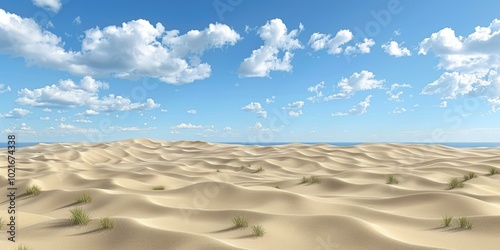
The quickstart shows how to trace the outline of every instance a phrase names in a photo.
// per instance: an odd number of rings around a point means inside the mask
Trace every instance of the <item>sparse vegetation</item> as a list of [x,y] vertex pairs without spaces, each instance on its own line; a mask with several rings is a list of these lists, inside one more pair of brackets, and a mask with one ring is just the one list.
[[114,220],[111,219],[106,217],[107,218],[101,218],[99,222],[102,229],[113,229],[114,227]]
[[279,185],[276,185],[275,188],[277,189],[281,189]]
[[459,217],[458,219],[459,227],[463,229],[470,229],[472,228],[472,224],[468,219],[467,217]]
[[78,204],[82,204],[89,203],[93,200],[92,199],[90,195],[86,193],[84,193],[84,194],[77,198],[76,201]]
[[27,250],[29,249],[25,246],[21,244],[22,245],[20,245],[15,249],[18,250]]
[[395,177],[391,175],[392,176],[388,176],[386,179],[386,184],[399,184],[399,182],[396,177]]
[[256,225],[252,226],[253,235],[257,237],[262,237],[266,232],[262,226],[260,225]]
[[448,189],[451,189],[449,190],[456,188],[463,188],[464,186],[463,182],[462,182],[457,178],[453,178],[453,180],[452,178],[448,184]]
[[70,210],[71,214],[71,218],[70,218],[73,225],[87,225],[90,221],[90,215],[80,207]]
[[220,173],[220,170],[218,169],[215,171],[218,173]]
[[37,185],[33,185],[27,189],[26,192],[27,195],[32,195],[36,196],[40,194],[41,192],[41,187]]
[[473,178],[477,178],[478,177],[475,173],[471,172],[466,175],[464,175],[464,181],[467,181]]
[[318,177],[314,176],[309,176],[311,177],[303,177],[302,180],[301,184],[308,183],[308,184],[321,183],[321,181]]
[[247,219],[243,216],[237,216],[232,219],[232,221],[233,223],[236,228],[248,227],[248,223]]
[[155,186],[151,189],[156,190],[163,190],[166,188],[163,186]]
[[489,175],[491,175],[491,176],[496,174],[500,174],[500,170],[496,168],[493,167],[489,169]]
[[453,217],[454,216],[443,216],[443,226],[445,227],[449,227],[452,221]]

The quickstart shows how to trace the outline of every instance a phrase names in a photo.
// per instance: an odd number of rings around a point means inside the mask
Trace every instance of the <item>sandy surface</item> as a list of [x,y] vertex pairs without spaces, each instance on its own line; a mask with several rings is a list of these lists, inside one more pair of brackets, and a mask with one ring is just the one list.
[[[216,144],[201,142],[170,142],[142,139],[96,144],[45,144],[17,149],[16,155],[18,196],[35,183],[43,190],[38,196],[19,196],[17,200],[17,240],[15,244],[7,241],[6,226],[1,229],[0,249],[14,249],[21,243],[34,250],[145,249],[428,249],[500,249],[500,175],[487,175],[491,167],[500,168],[500,148],[480,149],[459,149],[441,146],[385,144],[371,144],[349,147],[295,144],[269,147]],[[91,214],[92,220],[87,226],[75,226],[70,223],[70,209],[82,207]],[[6,159],[1,164],[0,186],[2,194],[0,216],[7,219],[6,164]],[[443,215],[468,217],[473,225],[472,229],[459,229],[454,218],[450,227],[442,227]],[[478,177],[464,182],[464,188],[448,190],[449,179],[456,177],[462,179],[468,172],[475,172]],[[241,229],[234,229],[231,219],[237,215],[248,218],[249,227]],[[109,217],[115,220],[115,229],[103,230],[99,228],[99,218]],[[253,237],[251,226],[259,224],[268,232],[262,237]],[[90,194],[93,200],[86,204],[76,204],[75,199],[84,193]],[[322,182],[311,184],[301,183],[303,177],[316,176]],[[385,184],[388,175],[394,175],[400,182],[396,185]],[[165,190],[151,190],[156,186],[164,186]],[[0,159],[6,158],[6,152],[1,152]]]

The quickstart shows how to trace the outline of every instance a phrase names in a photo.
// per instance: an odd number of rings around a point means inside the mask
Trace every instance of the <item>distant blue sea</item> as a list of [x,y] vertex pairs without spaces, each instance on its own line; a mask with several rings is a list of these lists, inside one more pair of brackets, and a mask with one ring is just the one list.
[[[486,148],[500,147],[500,142],[455,142],[433,143],[425,143],[403,142],[394,142],[400,144],[423,144],[428,145],[437,144],[451,147],[460,148],[475,148],[488,147]],[[221,142],[220,143],[229,144],[250,145],[267,146],[286,145],[294,142],[267,142],[263,143],[245,142]],[[367,144],[364,142],[299,142],[302,144],[314,145],[315,144],[325,144],[337,146],[352,146],[362,144]],[[38,144],[38,142],[16,142],[16,147],[20,148],[21,147],[32,146]],[[0,148],[7,148],[7,143],[0,143]],[[41,142],[44,143],[49,144],[54,142]],[[386,143],[385,141],[381,143]]]

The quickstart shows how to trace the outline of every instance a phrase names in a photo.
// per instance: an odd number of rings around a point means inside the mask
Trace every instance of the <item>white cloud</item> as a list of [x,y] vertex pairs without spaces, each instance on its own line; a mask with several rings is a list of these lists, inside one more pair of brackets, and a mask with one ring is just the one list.
[[92,116],[99,115],[99,112],[92,110],[86,110],[83,114],[83,115],[88,116]]
[[428,95],[439,94],[445,99],[455,99],[459,96],[465,95],[473,91],[476,86],[485,86],[490,84],[479,77],[475,74],[461,74],[458,72],[445,72],[438,79],[424,87],[424,88],[420,93]]
[[337,113],[333,113],[332,116],[344,116],[349,115],[347,113],[339,112],[335,112]]
[[7,86],[6,88],[4,84],[0,84],[0,94],[2,94],[6,92],[10,92],[11,91],[11,87],[9,86]]
[[232,128],[228,126],[227,126],[222,130],[227,131],[232,131]]
[[82,17],[78,16],[74,18],[73,23],[74,24],[79,25],[83,22],[81,22],[81,18]]
[[439,106],[439,107],[444,108],[446,108],[448,103],[446,102],[448,101],[442,101]]
[[[244,59],[239,68],[238,73],[240,77],[267,77],[271,71],[283,71],[288,72],[292,70],[291,62],[293,57],[292,51],[303,47],[296,38],[300,31],[296,29],[288,32],[286,25],[282,21],[281,19],[274,19],[269,21],[259,29],[258,33],[265,44],[258,49],[253,50],[251,56]],[[283,57],[279,59],[278,55],[281,51],[284,53]]]
[[168,110],[166,109],[162,109],[159,111],[164,112],[168,112]]
[[303,107],[304,103],[303,101],[298,101],[291,103],[287,104],[287,107],[285,108],[290,109],[299,109]]
[[265,103],[266,101],[266,104],[274,103],[276,99],[276,96],[272,96],[271,98],[266,98]]
[[402,108],[396,107],[394,111],[393,109],[393,113],[395,114],[399,114],[403,113],[407,111],[405,108]]
[[126,127],[114,126],[110,126],[109,129],[110,131],[123,132],[138,132],[154,130],[157,128],[155,127],[149,127],[143,128],[135,127]]
[[389,96],[388,100],[393,101],[400,102],[404,101],[399,97],[405,92],[401,91],[396,91],[402,88],[412,88],[412,86],[408,84],[400,84],[394,83],[396,84],[392,84],[390,90],[389,90],[386,92]]
[[315,94],[315,96],[311,96],[306,98],[308,100],[312,102],[315,102],[320,100],[323,96],[323,94],[321,90],[319,89],[323,89],[325,86],[325,82],[323,81],[313,86],[308,87],[308,92],[316,93]]
[[289,111],[288,114],[290,116],[294,117],[298,117],[303,114],[302,110],[295,111],[291,110],[293,111]]
[[58,128],[63,129],[76,129],[76,127],[72,125],[68,124],[60,123],[60,126],[59,124]]
[[332,39],[330,34],[313,33],[310,38],[308,42],[312,49],[316,51],[321,50],[327,48],[329,54],[339,54],[343,52],[341,46],[347,43],[353,39],[353,33],[349,30],[340,30]]
[[189,110],[188,109],[187,113],[192,114],[197,114],[197,110],[193,109]]
[[375,79],[375,75],[371,72],[364,70],[363,69],[360,73],[356,73],[352,74],[349,78],[342,78],[340,82],[336,85],[340,88],[340,92],[326,97],[323,99],[326,101],[342,98],[348,98],[352,96],[355,92],[360,91],[382,88],[382,84],[383,84],[385,80],[379,80]]
[[76,120],[76,122],[81,123],[92,123],[92,121],[91,120],[83,119],[80,119]]
[[40,117],[40,120],[43,120],[46,121],[51,119],[48,117]]
[[263,126],[260,122],[255,122],[257,123],[253,126],[249,127],[250,130],[254,132],[260,132],[271,131],[271,129]]
[[48,108],[44,108],[43,111],[44,112],[50,112],[48,113],[52,112],[52,110]]
[[177,125],[171,128],[174,129],[196,129],[203,128],[203,126],[201,125],[194,125],[190,123],[182,123],[178,125]]
[[267,111],[266,111],[263,109],[261,104],[257,102],[251,102],[251,103],[241,108],[243,109],[241,110],[253,112],[257,114],[259,116],[257,117],[266,118],[267,116]]
[[438,66],[450,70],[455,70],[464,73],[480,73],[484,74],[490,69],[498,69],[500,65],[500,20],[495,19],[486,27],[477,26],[474,32],[465,37],[455,35],[455,31],[450,28],[445,28],[433,34],[429,37],[424,39],[419,46],[419,54],[425,55],[430,51],[440,58],[440,62]]
[[180,132],[176,130],[171,130],[170,133],[173,134],[180,134]]
[[13,110],[9,111],[9,112],[4,114],[0,114],[0,118],[20,118],[25,116],[29,114],[30,112],[31,111],[19,108],[14,108]]
[[364,38],[362,42],[359,42],[354,45],[342,48],[342,46],[350,42],[354,37],[351,31],[345,29],[343,30],[339,30],[333,38],[331,34],[313,33],[311,36],[307,44],[315,51],[326,49],[328,54],[341,54],[342,52],[347,55],[356,54],[356,53],[365,54],[370,53],[371,46],[375,45],[374,39]]
[[371,49],[371,47],[375,45],[375,41],[372,39],[364,38],[362,43],[357,43],[353,46],[347,46],[344,51],[344,54],[349,55],[358,53],[361,54],[366,54],[370,53]]
[[35,6],[49,10],[55,13],[56,13],[61,9],[62,5],[61,0],[32,0],[32,1]]
[[55,84],[42,88],[31,90],[24,88],[18,92],[19,98],[15,100],[18,104],[36,107],[58,107],[65,108],[84,107],[88,108],[85,115],[95,115],[99,112],[115,112],[141,110],[149,110],[157,108],[160,106],[151,99],[147,99],[145,103],[133,103],[130,99],[112,94],[99,98],[98,93],[100,89],[108,89],[108,84],[94,80],[92,77],[86,76],[77,84],[70,80],[60,80],[58,85]]
[[101,29],[97,27],[85,31],[82,42],[80,51],[67,51],[63,48],[64,44],[61,38],[39,26],[33,19],[20,17],[0,9],[0,52],[23,58],[30,64],[62,70],[81,76],[108,77],[135,79],[143,77],[152,77],[171,84],[183,84],[210,77],[211,69],[209,64],[200,62],[204,52],[209,49],[235,45],[240,38],[239,34],[227,26],[219,23],[213,24],[202,30],[192,30],[180,36],[177,30],[166,31],[162,24],[158,23],[154,26],[147,21],[142,19],[125,22],[120,26],[108,26]]
[[493,98],[488,98],[487,100],[488,102],[491,106],[491,111],[489,112],[494,113],[495,113],[500,111],[500,107],[496,107],[499,106],[500,106],[500,97],[495,97]]
[[367,112],[367,108],[370,106],[370,102],[372,95],[368,95],[365,99],[365,100],[359,103],[355,106],[353,107],[349,110],[349,114],[355,115],[359,115],[363,114]]
[[400,45],[395,41],[391,41],[381,46],[387,54],[396,57],[411,56],[411,52],[405,47],[403,47]]

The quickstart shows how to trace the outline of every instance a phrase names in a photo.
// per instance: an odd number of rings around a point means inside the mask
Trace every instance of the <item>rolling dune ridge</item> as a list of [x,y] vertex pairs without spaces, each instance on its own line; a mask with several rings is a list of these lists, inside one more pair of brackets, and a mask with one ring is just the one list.
[[[248,146],[186,141],[170,142],[144,139],[94,144],[86,143],[42,144],[18,149],[15,155],[17,162],[17,243],[7,241],[6,225],[1,230],[0,249],[13,249],[21,243],[32,249],[68,250],[113,249],[400,249],[497,249],[500,244],[500,175],[488,175],[492,167],[500,169],[500,148],[454,148],[436,145],[370,144],[347,147],[339,147],[323,144],[313,145],[293,144],[277,146]],[[7,219],[7,168],[5,160],[1,165],[0,187],[2,191],[0,217]],[[70,225],[70,210],[80,206],[90,213],[92,221],[86,226]],[[442,227],[442,219],[444,215],[458,217],[466,216],[472,223],[472,229],[459,229],[455,218],[449,227]],[[447,189],[451,178],[463,179],[471,171],[478,176],[464,182],[464,188]],[[249,228],[233,229],[232,217],[243,216],[248,219]],[[99,229],[99,218],[109,217],[115,221],[114,229]],[[32,185],[39,185],[42,191],[38,196],[20,195]],[[263,237],[252,237],[252,225],[262,225],[266,232]],[[93,198],[88,204],[76,204],[75,199],[85,193]],[[302,177],[319,177],[319,183],[302,183]],[[398,179],[398,184],[385,184],[389,174]],[[1,152],[0,157],[6,160],[6,152]],[[160,185],[165,190],[152,190]]]

